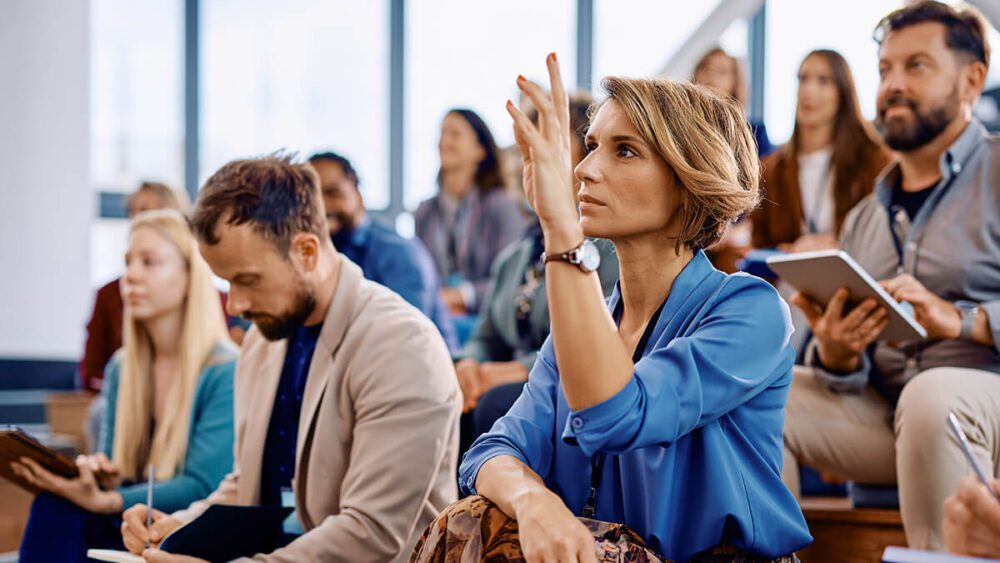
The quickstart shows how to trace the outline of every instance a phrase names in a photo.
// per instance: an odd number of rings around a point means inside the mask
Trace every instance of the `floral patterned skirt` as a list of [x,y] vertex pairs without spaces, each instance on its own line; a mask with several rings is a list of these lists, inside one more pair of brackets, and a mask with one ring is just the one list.
[[[524,561],[519,542],[517,522],[507,516],[495,505],[484,497],[474,496],[462,500],[448,507],[428,528],[418,542],[410,559],[411,563],[460,563],[514,561]],[[598,559],[603,563],[657,563],[669,561],[646,547],[642,538],[626,525],[580,518],[594,536]],[[692,561],[698,563],[798,563],[794,555],[773,559],[756,556],[729,546],[720,546],[695,557]]]

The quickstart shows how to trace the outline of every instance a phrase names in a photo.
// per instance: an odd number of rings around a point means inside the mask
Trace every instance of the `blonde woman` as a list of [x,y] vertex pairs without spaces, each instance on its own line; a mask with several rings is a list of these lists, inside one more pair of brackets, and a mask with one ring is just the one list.
[[[528,561],[597,561],[628,550],[627,560],[658,556],[680,561],[788,561],[811,540],[797,503],[781,481],[783,410],[791,381],[794,353],[789,343],[788,310],[770,284],[745,274],[726,275],[712,267],[702,250],[720,238],[729,224],[758,203],[759,164],[752,137],[739,108],[702,88],[663,80],[604,79],[607,97],[594,111],[585,140],[588,154],[572,171],[567,101],[554,54],[547,59],[552,95],[521,77],[517,83],[540,111],[537,127],[508,102],[525,160],[524,187],[543,229],[545,273],[551,328],[523,391],[508,413],[472,445],[460,468],[460,486],[474,496],[451,507],[428,530],[415,561],[455,560],[465,544],[462,560],[524,557]],[[608,238],[614,243],[620,266],[620,284],[606,302],[596,273],[597,253],[585,237]]]
[[172,209],[140,213],[132,223],[122,288],[125,311],[123,348],[110,360],[103,389],[107,402],[98,455],[78,457],[80,477],[70,480],[57,477],[28,460],[13,464],[15,471],[43,491],[34,502],[21,547],[20,561],[85,561],[86,548],[123,548],[120,531],[122,511],[145,500],[147,467],[154,466],[154,506],[166,513],[186,507],[193,501],[208,496],[232,467],[233,422],[232,387],[236,351],[228,336],[216,289],[184,216]]

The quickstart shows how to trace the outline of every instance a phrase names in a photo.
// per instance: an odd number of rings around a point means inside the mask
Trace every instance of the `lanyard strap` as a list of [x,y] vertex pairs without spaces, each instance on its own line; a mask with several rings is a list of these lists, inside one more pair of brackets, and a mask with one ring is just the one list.
[[[597,493],[601,483],[603,466],[607,455],[603,453],[596,453],[591,460],[591,473],[589,493],[584,505],[583,516],[587,518],[594,518],[596,514],[596,501]],[[633,364],[637,363],[641,358],[666,303],[666,298],[647,323],[643,334],[637,344],[632,357]],[[613,314],[615,321],[619,322],[623,307],[623,300],[620,299]]]

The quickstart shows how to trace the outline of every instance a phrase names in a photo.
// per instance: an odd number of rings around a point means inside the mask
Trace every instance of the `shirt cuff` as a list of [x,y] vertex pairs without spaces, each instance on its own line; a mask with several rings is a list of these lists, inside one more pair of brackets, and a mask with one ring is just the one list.
[[538,353],[537,351],[533,351],[516,358],[516,361],[520,362],[526,369],[528,374],[531,372],[535,364]]
[[835,373],[829,371],[820,363],[815,340],[807,346],[804,361],[805,365],[813,368],[816,375],[830,390],[840,393],[859,393],[868,385],[872,364],[867,353],[862,353],[859,367],[856,371],[843,374]]
[[565,443],[578,445],[583,453],[589,458],[599,451],[610,450],[616,452],[624,447],[632,438],[635,433],[634,425],[641,416],[639,405],[641,398],[641,390],[637,379],[634,375],[625,387],[606,401],[578,411],[571,412],[567,418],[561,437]]
[[147,487],[145,483],[137,485],[120,487],[118,491],[122,498],[122,512],[137,504],[147,502]]
[[519,460],[530,467],[528,461],[515,449],[498,444],[485,448],[481,451],[475,451],[475,443],[461,462],[459,470],[459,484],[460,492],[466,496],[473,496],[478,494],[475,487],[479,472],[484,464],[494,458],[503,455],[509,455]]
[[1000,354],[1000,300],[980,303],[984,313],[986,314],[989,326],[993,339],[993,347]]

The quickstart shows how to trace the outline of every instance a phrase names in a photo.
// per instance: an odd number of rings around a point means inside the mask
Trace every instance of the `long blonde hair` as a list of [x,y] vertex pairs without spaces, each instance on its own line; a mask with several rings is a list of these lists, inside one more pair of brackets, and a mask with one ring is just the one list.
[[117,402],[112,457],[121,469],[123,477],[130,480],[142,480],[146,463],[155,464],[155,479],[168,479],[174,476],[182,466],[186,454],[192,405],[201,371],[210,360],[215,346],[229,341],[218,292],[213,285],[211,271],[199,252],[196,241],[185,217],[176,210],[165,209],[140,213],[131,223],[131,233],[142,226],[151,228],[175,245],[184,259],[187,268],[188,282],[179,346],[179,371],[165,399],[166,408],[150,442],[150,430],[153,418],[152,405],[152,372],[153,352],[151,339],[142,321],[133,318],[126,307],[123,325],[123,346]]

